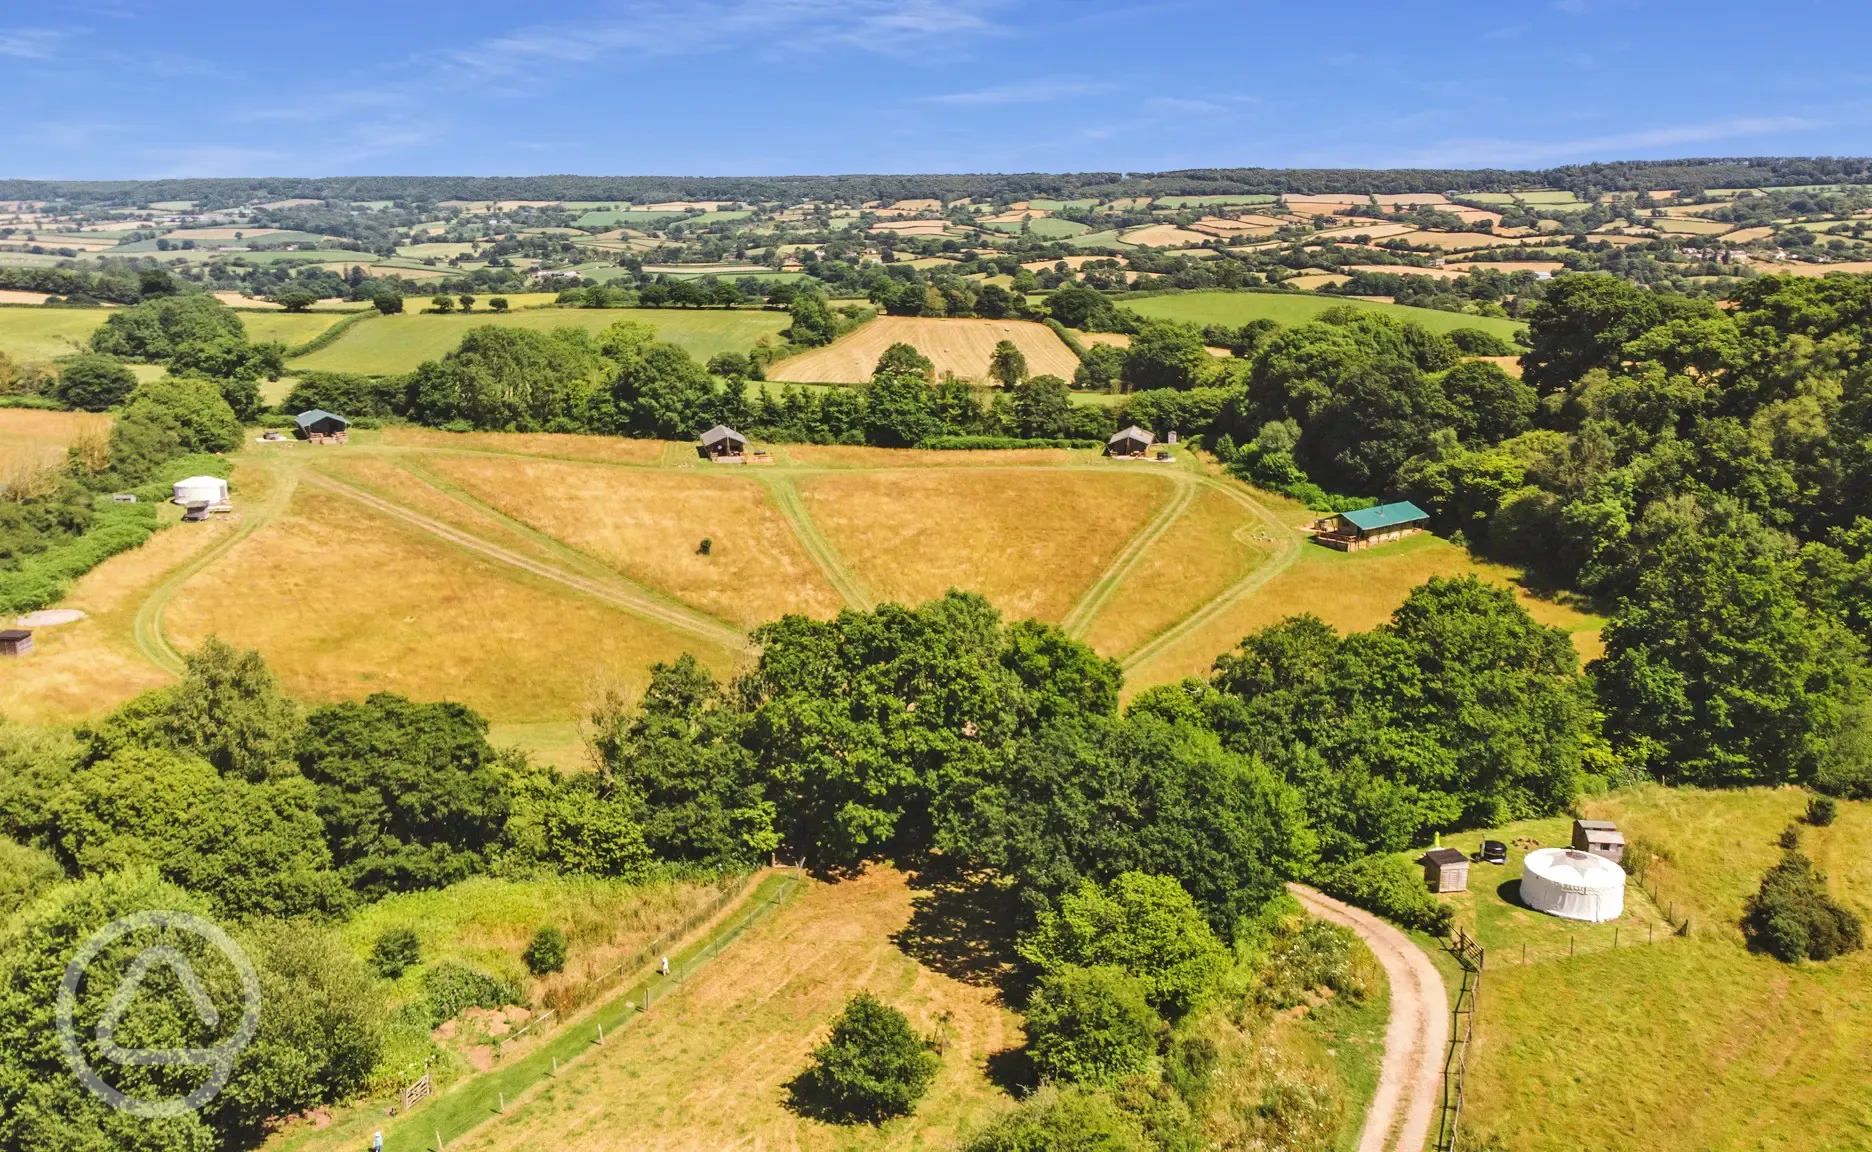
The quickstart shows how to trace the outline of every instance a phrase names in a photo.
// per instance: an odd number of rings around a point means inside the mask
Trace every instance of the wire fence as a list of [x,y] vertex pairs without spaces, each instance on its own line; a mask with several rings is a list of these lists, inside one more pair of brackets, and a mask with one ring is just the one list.
[[1455,1152],[1459,1145],[1465,1086],[1467,1056],[1472,1045],[1481,979],[1486,965],[1486,949],[1460,928],[1444,945],[1463,970],[1462,982],[1453,1008],[1450,1041],[1443,1066],[1441,1108],[1435,1149],[1439,1152]]

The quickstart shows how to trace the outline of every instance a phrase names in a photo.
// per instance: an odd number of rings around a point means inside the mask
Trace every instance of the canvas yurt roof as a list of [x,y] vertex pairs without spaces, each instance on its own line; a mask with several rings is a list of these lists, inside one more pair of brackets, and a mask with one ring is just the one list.
[[1620,866],[1605,857],[1568,848],[1542,848],[1526,854],[1520,889],[1521,898],[1529,907],[1561,917],[1598,923],[1617,918],[1622,912],[1626,874]]
[[176,481],[173,487],[173,498],[175,503],[184,505],[203,502],[214,503],[226,500],[228,491],[226,481],[218,477],[199,475]]

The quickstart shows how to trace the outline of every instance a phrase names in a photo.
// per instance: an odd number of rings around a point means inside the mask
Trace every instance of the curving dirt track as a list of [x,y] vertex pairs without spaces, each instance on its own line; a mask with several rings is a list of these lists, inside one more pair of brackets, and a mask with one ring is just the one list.
[[1346,904],[1303,885],[1288,884],[1290,892],[1315,916],[1352,929],[1369,947],[1384,968],[1390,987],[1390,1010],[1379,1083],[1368,1110],[1357,1148],[1359,1152],[1421,1152],[1427,1146],[1438,1108],[1441,1070],[1449,1040],[1450,1018],[1447,992],[1440,973],[1424,952],[1399,929],[1372,914]]

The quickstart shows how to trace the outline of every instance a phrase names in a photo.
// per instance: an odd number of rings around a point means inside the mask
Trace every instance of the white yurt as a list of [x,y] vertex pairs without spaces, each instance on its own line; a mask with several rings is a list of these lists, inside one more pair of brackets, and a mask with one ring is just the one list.
[[227,483],[224,479],[211,476],[194,476],[175,482],[173,489],[173,502],[184,506],[203,503],[214,505],[228,502],[229,494]]
[[1615,919],[1622,914],[1626,874],[1619,865],[1602,856],[1568,848],[1542,848],[1526,854],[1520,889],[1521,900],[1531,908],[1565,918],[1597,923]]

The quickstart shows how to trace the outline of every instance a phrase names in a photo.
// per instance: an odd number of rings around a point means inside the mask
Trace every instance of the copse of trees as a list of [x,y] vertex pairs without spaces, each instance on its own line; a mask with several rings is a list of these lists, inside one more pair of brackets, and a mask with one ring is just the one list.
[[155,297],[133,307],[113,312],[91,336],[91,350],[121,358],[166,365],[172,375],[200,377],[214,382],[235,413],[243,420],[255,419],[261,409],[257,381],[262,378],[277,379],[283,372],[284,347],[276,343],[251,344],[239,315],[211,296],[199,294]]

